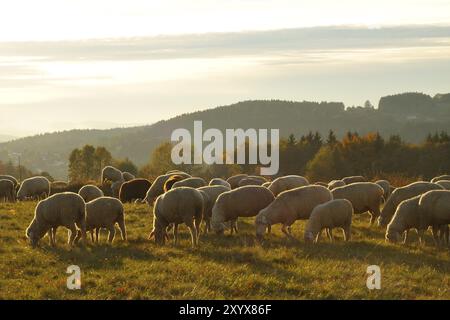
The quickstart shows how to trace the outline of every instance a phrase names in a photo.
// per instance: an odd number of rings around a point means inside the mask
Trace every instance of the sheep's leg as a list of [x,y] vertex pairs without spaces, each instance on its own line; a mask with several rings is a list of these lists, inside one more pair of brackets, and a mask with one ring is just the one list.
[[267,233],[270,234],[271,234],[271,227],[270,223],[267,227]]
[[332,228],[327,228],[327,234],[331,242],[335,241],[334,240],[332,232]]
[[192,244],[193,247],[196,247],[198,243],[198,234],[197,236],[198,231],[196,227],[192,221],[191,221],[187,223],[186,223],[189,229],[191,234]]
[[96,243],[100,242],[99,241],[99,234],[100,228],[96,227],[98,228],[95,228],[96,238]]
[[49,239],[49,244],[52,246],[54,246],[53,235],[52,229],[51,227],[48,231],[48,234],[47,232]]
[[115,235],[116,232],[115,227],[114,225],[110,226],[108,228],[109,231],[108,242],[111,243],[113,242]]
[[425,244],[424,241],[424,236],[425,230],[423,229],[419,230],[417,230],[418,235],[419,239],[419,243],[420,245],[424,245]]
[[127,239],[126,229],[124,219],[124,217],[120,218],[122,219],[119,219],[118,223],[121,235],[122,240],[126,241]]
[[75,238],[76,238],[77,234],[77,229],[75,225],[76,224],[72,224],[69,228],[69,235],[68,244],[71,246],[73,246]]
[[408,239],[409,235],[409,230],[405,230],[404,235],[403,244],[407,244]]
[[174,241],[174,245],[178,245],[178,224],[175,224],[173,230]]
[[93,242],[94,244],[94,233],[95,229],[91,229],[90,231],[92,244]]
[[431,233],[432,231],[432,233],[434,244],[437,248],[438,247],[440,246],[439,231],[439,226],[432,226]]
[[199,219],[195,219],[194,224],[197,230],[197,243],[200,235],[201,225],[202,220],[201,218]]
[[346,226],[348,227],[343,228],[344,238],[345,241],[350,241],[351,239],[351,226]]

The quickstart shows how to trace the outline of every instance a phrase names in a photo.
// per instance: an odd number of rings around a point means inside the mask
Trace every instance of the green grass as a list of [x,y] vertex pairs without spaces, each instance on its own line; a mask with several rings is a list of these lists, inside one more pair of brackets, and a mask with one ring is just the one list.
[[[419,246],[413,236],[414,242],[407,246],[385,243],[382,229],[376,227],[368,228],[368,216],[362,215],[354,219],[353,240],[345,244],[339,231],[334,234],[340,237],[332,244],[322,237],[322,243],[309,247],[302,241],[304,222],[297,222],[292,229],[299,241],[288,240],[281,233],[278,226],[273,227],[273,234],[267,237],[267,242],[261,247],[255,241],[252,219],[239,221],[239,235],[219,237],[213,234],[201,236],[199,249],[191,249],[189,232],[186,227],[181,227],[180,244],[175,247],[172,243],[160,248],[146,239],[152,227],[150,209],[143,205],[126,205],[126,219],[129,241],[123,242],[117,235],[113,246],[105,244],[106,236],[102,233],[101,244],[70,249],[66,243],[67,233],[63,228],[59,229],[57,248],[50,248],[47,238],[42,239],[38,249],[30,249],[25,238],[25,230],[33,216],[35,202],[0,205],[0,299],[450,299],[450,250],[434,248],[429,234],[426,246]],[[79,265],[82,271],[82,289],[73,291],[66,289],[66,268],[71,264]],[[382,274],[381,290],[368,290],[366,286],[366,267],[373,264],[380,265]]]

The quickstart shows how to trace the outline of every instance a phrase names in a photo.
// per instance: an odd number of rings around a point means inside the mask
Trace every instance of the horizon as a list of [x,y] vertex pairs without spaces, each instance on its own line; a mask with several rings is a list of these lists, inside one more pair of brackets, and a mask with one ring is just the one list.
[[20,137],[43,133],[74,129],[106,129],[125,126],[147,125],[185,113],[204,110],[247,100],[338,101],[348,106],[363,105],[366,100],[377,106],[380,97],[402,92],[423,92],[431,95],[450,92],[450,3],[441,0],[405,2],[347,0],[344,4],[328,0],[295,2],[287,0],[245,1],[201,1],[192,5],[180,0],[168,1],[160,4],[131,0],[125,5],[103,1],[60,1],[44,0],[34,4],[26,4],[26,12],[23,1],[10,2],[0,14],[0,110],[3,115],[0,119],[0,135]]

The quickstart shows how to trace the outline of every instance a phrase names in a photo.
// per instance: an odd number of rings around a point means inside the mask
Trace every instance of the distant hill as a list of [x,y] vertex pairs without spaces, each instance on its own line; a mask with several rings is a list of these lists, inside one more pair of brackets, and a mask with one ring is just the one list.
[[282,138],[292,133],[297,136],[312,131],[318,131],[325,136],[331,128],[340,137],[350,130],[363,134],[375,131],[386,137],[393,134],[398,134],[409,142],[422,142],[429,132],[446,130],[450,129],[450,94],[440,94],[433,97],[419,93],[405,93],[381,98],[378,110],[372,107],[354,107],[346,109],[342,102],[297,102],[273,100],[261,101],[246,101],[227,106],[181,115],[165,121],[161,121],[152,125],[128,128],[120,128],[105,130],[74,130],[44,134],[23,138],[0,144],[0,160],[7,161],[13,152],[22,154],[21,158],[24,165],[34,171],[47,171],[57,178],[62,180],[66,177],[68,155],[75,148],[88,144],[105,146],[117,158],[128,157],[139,166],[148,162],[151,151],[163,141],[168,141],[173,130],[177,128],[186,128],[192,130],[194,120],[203,120],[203,129],[216,128],[223,130],[227,128],[279,128]]
[[10,135],[6,135],[0,134],[0,143],[9,141],[15,139],[16,137]]

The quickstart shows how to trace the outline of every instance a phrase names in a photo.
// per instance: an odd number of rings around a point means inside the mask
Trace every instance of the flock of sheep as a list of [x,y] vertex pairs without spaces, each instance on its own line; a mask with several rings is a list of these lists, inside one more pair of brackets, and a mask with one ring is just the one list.
[[[176,170],[157,177],[153,183],[146,179],[136,178],[130,174],[109,166],[103,169],[101,178],[103,187],[108,182],[108,189],[111,196],[105,196],[104,190],[94,185],[85,185],[76,192],[59,192],[50,196],[51,184],[45,177],[35,177],[24,180],[21,184],[12,176],[0,176],[0,200],[12,201],[45,198],[36,205],[34,218],[25,233],[33,248],[47,233],[51,244],[55,246],[55,234],[58,227],[65,227],[70,230],[68,244],[73,245],[81,239],[86,242],[86,233],[90,231],[92,241],[98,241],[99,229],[106,228],[109,232],[108,242],[112,242],[115,235],[115,225],[118,224],[123,239],[127,240],[123,202],[143,202],[153,207],[153,228],[148,239],[154,239],[157,244],[162,245],[169,239],[168,232],[173,229],[174,243],[178,242],[178,226],[183,223],[189,228],[193,246],[197,246],[200,234],[211,232],[221,234],[228,229],[231,234],[238,231],[237,224],[238,217],[255,217],[255,229],[257,241],[262,241],[266,232],[271,232],[271,225],[281,224],[281,230],[288,237],[292,238],[291,226],[298,220],[307,220],[304,236],[305,242],[317,242],[323,230],[333,242],[333,229],[338,228],[343,230],[345,241],[351,240],[352,215],[370,212],[370,226],[378,219],[378,225],[386,228],[386,241],[398,242],[403,234],[405,243],[410,229],[416,229],[422,242],[424,232],[430,228],[436,245],[449,245],[450,203],[450,175],[439,176],[429,182],[423,181],[415,182],[403,187],[395,188],[386,180],[370,182],[362,176],[354,176],[328,182],[317,182],[311,185],[306,178],[296,175],[282,176],[268,182],[264,177],[239,174],[226,179],[214,178],[208,184],[204,179]],[[60,186],[64,191],[64,183],[59,182]],[[205,227],[201,232],[202,221]],[[383,210],[379,209],[384,202]]]

